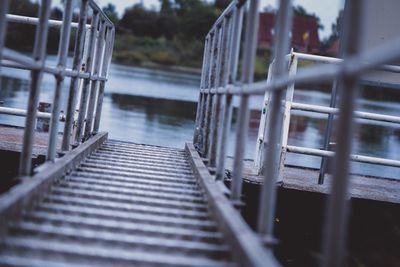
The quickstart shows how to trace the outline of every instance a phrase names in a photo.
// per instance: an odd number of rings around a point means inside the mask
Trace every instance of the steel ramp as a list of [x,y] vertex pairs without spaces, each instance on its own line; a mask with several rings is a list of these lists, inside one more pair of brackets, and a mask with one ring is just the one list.
[[0,266],[190,266],[236,266],[232,256],[232,249],[211,214],[207,197],[193,174],[187,155],[184,150],[128,143],[108,140],[92,153],[75,169],[53,183],[42,199],[29,210],[23,213],[18,220],[8,224],[8,230],[1,242],[0,253]]

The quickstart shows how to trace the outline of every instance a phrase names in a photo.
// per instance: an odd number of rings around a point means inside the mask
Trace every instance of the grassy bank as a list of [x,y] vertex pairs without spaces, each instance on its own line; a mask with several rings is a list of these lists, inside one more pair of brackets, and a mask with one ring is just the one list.
[[[130,34],[118,34],[115,41],[115,46],[113,54],[113,58],[114,62],[127,65],[161,69],[166,69],[174,71],[185,72],[197,74],[201,73],[202,62],[203,58],[204,47],[203,43],[197,40],[191,40],[183,41],[177,38],[169,40],[163,37],[159,38],[141,37],[137,37]],[[269,55],[268,51],[258,51],[255,67],[255,76],[257,80],[266,78]]]

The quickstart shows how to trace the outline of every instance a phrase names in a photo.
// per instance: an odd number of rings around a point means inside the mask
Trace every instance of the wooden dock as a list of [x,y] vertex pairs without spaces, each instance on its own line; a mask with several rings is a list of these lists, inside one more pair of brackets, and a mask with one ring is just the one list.
[[[13,126],[4,125],[0,125],[0,150],[8,151],[21,152],[23,140],[24,128]],[[34,158],[38,155],[46,155],[47,148],[48,142],[48,133],[42,132],[36,132],[32,152]],[[61,146],[61,140],[62,136],[61,133],[58,137],[57,147],[58,151]]]
[[[356,198],[374,200],[400,204],[400,179],[391,179],[382,177],[378,177],[355,175],[351,175],[349,192],[351,198]],[[326,174],[324,184],[321,185],[317,183],[318,180],[319,170],[316,169],[304,168],[293,166],[285,166],[283,176],[283,182],[279,185],[284,188],[299,190],[309,192],[328,194],[332,183],[332,175]],[[262,175],[258,175],[255,171],[252,160],[244,160],[244,179],[248,181],[248,182],[261,184],[264,178]],[[233,159],[228,156],[227,165],[227,169],[232,170]]]

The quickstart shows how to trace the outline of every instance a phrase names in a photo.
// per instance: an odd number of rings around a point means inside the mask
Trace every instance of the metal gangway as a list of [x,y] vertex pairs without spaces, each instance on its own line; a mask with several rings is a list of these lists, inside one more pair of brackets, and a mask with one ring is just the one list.
[[[290,0],[280,0],[275,32],[274,59],[269,70],[268,80],[253,82],[257,37],[259,0],[234,0],[213,25],[206,37],[198,107],[193,143],[187,143],[184,150],[109,140],[106,132],[99,132],[102,102],[111,57],[115,31],[113,25],[93,0],[80,0],[78,23],[72,22],[73,0],[64,1],[63,21],[49,20],[51,0],[42,0],[38,18],[30,18],[7,14],[8,0],[0,2],[0,52],[2,66],[31,71],[30,97],[27,109],[22,110],[0,107],[0,114],[26,117],[19,173],[20,182],[0,197],[0,265],[13,266],[280,266],[272,251],[277,241],[273,234],[274,230],[277,184],[280,176],[282,151],[300,152],[298,147],[282,146],[282,137],[287,125],[288,102],[291,109],[313,109],[339,115],[339,137],[336,152],[312,151],[321,155],[336,158],[325,229],[323,266],[341,266],[345,244],[349,181],[349,166],[355,95],[360,75],[374,68],[395,68],[388,64],[400,58],[397,39],[367,53],[359,52],[362,1],[348,1],[346,17],[353,18],[344,39],[344,57],[333,64],[314,65],[295,70],[293,61],[307,56],[294,53],[287,55],[289,49],[292,6]],[[253,232],[239,213],[242,207],[243,161],[244,144],[249,122],[249,98],[253,95],[263,95],[268,92],[268,115],[264,118],[267,126],[262,140],[263,180],[257,230]],[[343,88],[339,108],[306,107],[284,100],[293,84],[338,80],[338,91]],[[7,23],[26,23],[36,25],[36,35],[32,58],[4,46]],[[38,117],[51,119],[45,164],[32,169],[31,156],[35,137],[34,125]],[[240,97],[239,113],[231,184],[229,188],[223,183],[226,164],[227,136],[232,120],[233,97]],[[40,113],[36,111],[42,75],[55,75],[56,85],[52,113]],[[45,62],[48,27],[60,28],[61,34],[57,66],[48,66]],[[70,79],[68,105],[60,148],[57,147],[58,125],[65,118],[60,115],[60,93],[66,78]],[[71,28],[77,28],[72,69],[66,67]],[[373,116],[357,112],[356,116]]]

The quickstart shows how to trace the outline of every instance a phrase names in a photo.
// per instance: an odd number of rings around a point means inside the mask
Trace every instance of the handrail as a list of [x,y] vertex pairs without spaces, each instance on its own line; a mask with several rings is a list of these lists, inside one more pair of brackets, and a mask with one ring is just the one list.
[[[339,114],[339,109],[337,108],[333,108],[317,105],[306,104],[293,102],[292,104],[291,102],[291,109],[294,110],[298,110],[315,112],[325,114],[335,114],[335,115]],[[400,124],[400,116],[395,116],[380,114],[373,113],[367,112],[355,111],[355,113],[354,114],[356,118],[364,119],[377,121],[395,123]]]
[[[39,19],[35,17],[24,16],[20,15],[11,14],[7,14],[6,17],[7,21],[9,22],[33,25],[38,25],[39,21]],[[61,27],[63,23],[61,22],[63,21],[55,20],[48,20],[49,26],[56,27]],[[76,28],[78,28],[78,23],[74,22],[71,22],[71,27]],[[90,25],[86,25],[87,28],[90,28]]]
[[[357,81],[367,79],[362,75],[372,70],[400,73],[400,66],[390,64],[400,60],[400,38],[393,39],[366,51],[360,49],[359,42],[362,38],[360,6],[362,1],[347,1],[345,17],[352,21],[348,26],[342,45],[345,57],[341,59],[293,52],[286,56],[290,42],[287,32],[290,32],[292,8],[291,0],[281,0],[275,26],[273,64],[270,65],[268,79],[257,82],[252,81],[255,50],[254,28],[258,25],[258,12],[254,9],[258,4],[258,0],[247,1],[233,1],[212,26],[205,39],[205,48],[194,135],[194,143],[212,173],[216,172],[215,178],[220,180],[224,176],[227,138],[226,132],[230,129],[231,121],[232,97],[240,97],[240,102],[236,132],[234,162],[234,167],[232,171],[231,200],[234,205],[240,203],[243,178],[243,141],[247,133],[249,105],[248,97],[254,95],[265,95],[265,100],[268,104],[268,116],[263,114],[257,145],[260,157],[256,157],[259,167],[263,166],[264,183],[260,199],[258,231],[261,237],[268,242],[272,240],[276,191],[275,184],[281,176],[286,152],[305,153],[336,158],[332,183],[332,196],[327,209],[328,216],[326,230],[324,266],[339,266],[343,251],[345,236],[346,205],[349,180],[349,160],[394,166],[399,166],[400,161],[350,154],[353,118],[399,123],[400,117],[366,112],[353,112]],[[289,130],[290,114],[292,108],[328,114],[338,114],[339,119],[338,140],[336,152],[287,145],[287,135]],[[340,86],[344,87],[340,100],[340,108],[293,103],[294,85],[303,84],[311,85],[316,83],[337,81],[341,81]],[[246,11],[246,35],[243,44],[240,37],[241,31],[237,24],[238,20],[235,16],[241,9]],[[243,57],[241,64],[242,74],[241,79],[236,79],[236,74],[239,63],[235,58],[237,54],[231,47],[241,48]],[[313,61],[317,63],[297,70],[297,60]],[[235,78],[221,83],[221,77],[233,75]],[[228,42],[224,41],[224,31],[231,35]],[[229,56],[224,58],[226,50]],[[232,23],[237,27],[232,30]],[[230,68],[224,68],[228,63]]]
[[[400,66],[392,65],[383,65],[387,62],[392,62],[400,59],[400,50],[394,48],[400,44],[400,37],[395,40],[390,42],[390,45],[384,44],[379,47],[359,55],[350,57],[344,61],[328,57],[310,55],[306,58],[321,63],[304,67],[294,76],[274,77],[274,79],[270,84],[265,80],[248,84],[231,84],[226,87],[212,88],[208,88],[202,89],[201,93],[209,93],[243,95],[241,94],[256,95],[263,95],[267,91],[281,90],[286,86],[293,83],[300,84],[305,84],[309,85],[321,82],[334,81],[339,75],[358,75],[370,70],[383,70],[397,73],[400,72]],[[391,57],[381,53],[380,49],[391,52]],[[380,53],[385,59],[380,58]],[[318,61],[321,57],[325,60]],[[335,64],[326,64],[324,63],[337,63]],[[294,56],[299,53],[293,53]]]
[[[326,152],[328,150],[302,147],[296,147],[287,145],[290,120],[291,116],[290,112],[293,110],[297,110],[313,112],[323,114],[339,115],[340,110],[337,108],[293,102],[293,89],[286,92],[287,95],[285,105],[285,118],[283,122],[285,131],[282,134],[282,153],[279,174],[279,180],[283,180],[283,172],[286,152],[291,152],[310,155],[326,157],[332,157],[334,154]],[[340,64],[344,60],[340,59],[292,52],[290,57],[292,57],[292,62],[297,65],[298,60],[312,61],[327,64]],[[354,118],[365,119],[374,121],[387,122],[399,125],[400,123],[400,116],[393,116],[368,112],[354,111]],[[266,121],[265,119],[261,119],[259,131],[259,135],[256,146],[255,167],[258,173],[261,173],[263,168],[262,159],[265,152],[263,151],[265,125]],[[361,155],[350,155],[350,160],[366,163],[389,166],[395,167],[399,167],[400,161],[388,159],[383,159]],[[398,66],[390,65],[385,65],[379,69],[384,69],[389,72],[393,72],[399,69]],[[271,92],[266,91],[266,99],[268,99]],[[268,112],[263,112],[262,117],[269,116]],[[322,167],[320,171],[322,176],[324,175],[325,171]],[[267,100],[263,109],[268,110]],[[289,68],[298,68],[292,64]],[[296,73],[292,73],[289,78],[296,75]],[[271,64],[270,69],[273,68]]]
[[[48,147],[46,159],[54,162],[56,158],[56,141],[58,134],[58,125],[60,120],[65,121],[63,135],[62,150],[67,151],[79,145],[98,132],[104,89],[108,76],[109,65],[111,61],[115,30],[112,22],[97,4],[92,0],[80,0],[80,8],[78,23],[72,22],[73,0],[65,0],[62,21],[48,19],[50,15],[51,0],[43,0],[39,8],[39,14],[37,18],[11,14],[7,14],[9,0],[4,0],[0,6],[0,34],[3,35],[7,23],[18,23],[36,25],[36,33],[33,56],[28,56],[9,48],[3,48],[5,41],[0,38],[0,66],[31,71],[31,81],[30,96],[28,102],[28,108],[24,110],[5,107],[0,108],[0,114],[19,116],[25,116],[26,120],[20,164],[20,177],[26,177],[31,175],[31,155],[33,143],[34,129],[36,118],[50,118],[50,129]],[[77,97],[80,90],[78,86],[80,80],[92,84],[92,88],[101,87],[100,93],[92,92],[91,101],[97,103],[96,109],[88,112],[80,110],[79,121],[84,123],[87,117],[95,118],[95,125],[89,125],[84,140],[79,136],[71,140],[71,136],[74,132],[77,106]],[[41,113],[36,110],[42,77],[45,73],[54,75],[56,82],[52,113]],[[55,27],[60,30],[60,38],[57,65],[46,64],[45,58],[48,28]],[[60,116],[61,91],[66,77],[71,77],[67,110],[65,115]],[[73,64],[72,68],[67,67],[66,63],[72,27],[77,29],[77,35],[75,42]],[[92,50],[97,47],[97,53],[93,55],[88,55],[86,43],[92,43]],[[87,23],[89,13],[92,14],[92,24]],[[82,105],[86,107],[88,99],[81,99]],[[85,66],[95,64],[95,71]]]

